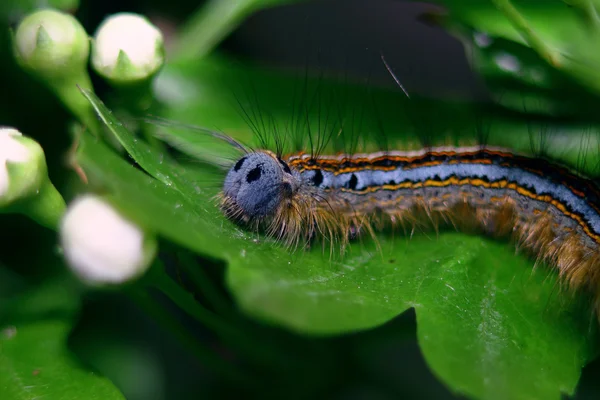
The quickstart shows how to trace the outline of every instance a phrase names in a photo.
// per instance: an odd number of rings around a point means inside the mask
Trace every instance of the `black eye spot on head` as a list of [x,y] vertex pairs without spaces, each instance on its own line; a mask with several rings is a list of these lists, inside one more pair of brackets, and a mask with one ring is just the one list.
[[318,187],[319,186],[322,184],[324,178],[321,170],[317,169],[316,169],[314,174],[312,178],[312,182],[314,186]]
[[237,161],[237,162],[234,166],[234,171],[236,172],[240,170],[240,169],[243,165],[246,160],[246,157],[242,157],[241,159]]
[[262,172],[262,165],[264,164],[259,164],[254,168],[247,174],[246,179],[247,183],[250,183],[260,179]]
[[348,188],[351,190],[355,190],[357,186],[358,182],[357,176],[354,174],[352,174],[350,179],[348,183]]
[[280,162],[283,167],[284,172],[291,174],[291,171],[288,165],[282,159],[278,157],[278,161]]

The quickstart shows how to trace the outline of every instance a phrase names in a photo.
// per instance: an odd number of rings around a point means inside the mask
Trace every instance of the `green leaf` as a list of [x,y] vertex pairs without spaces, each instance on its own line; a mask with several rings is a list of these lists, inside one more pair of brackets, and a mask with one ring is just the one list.
[[594,115],[595,111],[592,106],[594,97],[587,89],[581,87],[570,75],[552,67],[541,58],[537,53],[527,46],[504,39],[477,32],[467,26],[451,28],[469,49],[472,58],[471,64],[479,75],[484,79],[490,93],[496,102],[506,107],[520,112],[533,114],[537,113],[555,116],[571,116],[575,115],[584,116]]
[[106,379],[95,373],[89,371],[76,360],[66,347],[67,335],[71,328],[71,324],[58,320],[42,320],[37,322],[5,327],[0,342],[0,394],[2,398],[15,400],[39,398],[52,399],[78,398],[95,399],[125,399],[118,390]]
[[[227,233],[221,233],[222,220],[212,213],[214,206],[210,200],[212,193],[201,188],[194,192],[196,201],[193,202],[174,188],[169,177],[165,177],[164,182],[152,178],[142,173],[133,166],[126,163],[100,143],[96,143],[88,135],[84,135],[81,139],[76,160],[83,168],[88,179],[100,191],[109,193],[115,204],[132,219],[149,231],[158,233],[174,241],[199,252],[217,257],[227,248]],[[152,149],[141,141],[137,141],[140,151],[138,155],[145,154],[145,158],[140,157],[141,164],[146,165],[145,160],[151,160]],[[211,231],[215,235],[211,241],[207,242],[203,233]],[[198,175],[197,179],[201,181],[211,174]],[[164,158],[164,154],[158,154],[154,157]]]
[[265,256],[259,262],[240,257],[229,264],[228,282],[243,306],[249,311],[271,321],[282,321],[298,330],[310,333],[328,333],[366,328],[383,323],[409,307],[416,307],[419,343],[433,371],[455,390],[482,398],[558,398],[561,391],[572,394],[582,367],[592,354],[591,344],[595,338],[585,321],[585,308],[570,303],[555,292],[555,283],[543,269],[532,273],[530,264],[525,258],[512,255],[505,245],[458,234],[444,234],[435,239],[419,237],[410,241],[381,239],[383,258],[372,245],[359,248],[342,262],[325,262],[312,254],[276,260]]
[[77,292],[73,292],[72,282],[61,280],[43,285],[20,295],[0,300],[0,398],[20,400],[39,398],[50,399],[84,398],[89,399],[123,399],[122,394],[114,387],[110,381],[82,365],[67,348],[67,338],[73,326],[79,298]]
[[[530,102],[539,101],[537,107],[547,112],[566,114],[570,112],[581,115],[582,110],[577,110],[577,95],[589,97],[592,90],[596,96],[600,90],[600,59],[596,50],[600,41],[600,21],[597,3],[589,0],[573,0],[538,2],[523,0],[439,0],[435,2],[448,8],[448,16],[434,18],[456,35],[473,51],[476,70],[489,80],[490,87],[494,92],[507,91],[506,82],[510,82],[508,90],[516,83],[527,83],[520,88],[522,92],[530,92]],[[491,65],[502,66],[499,58],[512,57],[517,61],[510,70],[499,71]],[[523,105],[518,104],[519,95],[509,99],[503,98],[503,104],[523,111]],[[503,81],[504,85],[493,82],[499,72],[511,78]],[[531,89],[552,85],[553,92],[531,90]],[[588,112],[585,102],[580,99],[579,104]],[[559,110],[562,96],[565,109]],[[485,35],[484,45],[477,39]],[[535,106],[530,104],[529,111]],[[503,93],[495,93],[500,97]]]
[[[83,136],[77,158],[91,182],[108,192],[117,206],[143,226],[202,255],[227,261],[226,281],[238,303],[246,312],[272,324],[281,325],[305,334],[330,335],[371,328],[383,324],[412,306],[417,314],[419,343],[432,370],[454,391],[483,399],[560,398],[561,393],[573,394],[583,365],[595,356],[596,326],[583,299],[558,290],[556,272],[540,267],[534,270],[532,261],[524,255],[516,254],[509,244],[457,233],[445,232],[436,235],[416,234],[412,237],[379,235],[380,250],[371,240],[354,243],[343,259],[317,248],[292,253],[278,244],[240,229],[224,218],[212,199],[223,179],[223,172],[211,167],[185,169],[175,162],[118,126],[95,97],[88,94],[90,100],[137,163],[157,180],[136,169],[89,136]],[[227,112],[221,81],[244,81],[222,65],[218,73],[205,65],[195,69],[195,80],[183,75],[192,71],[179,70],[181,81],[189,79],[188,89],[202,87],[202,96],[187,98],[185,106],[172,107],[170,116],[193,109],[207,127],[209,118],[244,137],[243,118]],[[280,77],[255,74],[257,99],[274,119],[286,117],[283,95],[294,84]],[[455,106],[430,104],[427,115],[438,115],[440,125],[463,126],[464,122],[451,118],[469,115]],[[397,114],[398,96],[377,91],[374,95],[388,105],[379,115],[394,126],[408,123]],[[360,98],[360,90],[349,89],[346,98],[355,101]],[[505,124],[496,138],[508,140]],[[410,130],[404,129],[401,134],[411,135]]]

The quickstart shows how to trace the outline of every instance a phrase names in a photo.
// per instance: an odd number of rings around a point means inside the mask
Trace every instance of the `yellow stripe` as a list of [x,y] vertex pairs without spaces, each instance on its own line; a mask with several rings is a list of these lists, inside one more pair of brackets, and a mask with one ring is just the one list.
[[511,189],[528,198],[550,204],[557,208],[562,214],[575,221],[580,225],[588,237],[592,238],[596,243],[600,243],[600,236],[593,232],[583,218],[577,214],[570,212],[565,205],[556,199],[549,195],[538,195],[515,183],[505,180],[490,182],[476,178],[467,178],[459,179],[454,176],[442,181],[434,180],[427,180],[423,182],[405,182],[394,185],[386,185],[370,187],[364,190],[358,191],[354,191],[340,187],[340,191],[361,195],[376,192],[380,190],[387,190],[392,191],[400,189],[415,189],[431,187],[465,186],[466,185],[481,187],[488,189]]

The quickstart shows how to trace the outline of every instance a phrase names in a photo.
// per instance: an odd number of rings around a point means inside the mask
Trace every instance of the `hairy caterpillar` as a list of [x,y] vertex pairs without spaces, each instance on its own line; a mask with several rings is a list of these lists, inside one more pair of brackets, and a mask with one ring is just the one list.
[[484,145],[427,147],[412,151],[392,150],[363,153],[322,154],[321,150],[310,152],[296,152],[270,151],[267,146],[253,150],[227,136],[226,141],[242,154],[231,163],[218,198],[222,212],[230,219],[252,230],[260,230],[293,249],[299,248],[317,238],[335,248],[343,249],[351,239],[365,234],[377,241],[377,232],[389,227],[411,232],[425,228],[434,229],[443,224],[449,225],[460,231],[478,232],[497,237],[511,238],[535,258],[555,267],[563,280],[571,287],[585,288],[597,294],[600,277],[598,270],[600,263],[600,190],[595,182],[568,168],[538,155],[522,154],[509,149]]
[[227,216],[247,224],[264,226],[269,234],[293,246],[317,234],[343,246],[353,232],[365,230],[373,234],[377,226],[389,221],[394,225],[415,221],[424,216],[432,220],[446,220],[459,229],[480,229],[487,233],[500,236],[513,235],[522,246],[529,249],[539,258],[557,267],[560,273],[574,286],[589,285],[593,289],[599,278],[595,268],[599,261],[598,245],[600,238],[599,190],[595,184],[545,160],[516,155],[501,149],[476,147],[460,148],[443,147],[414,152],[395,152],[333,156],[297,154],[283,158],[269,151],[250,152],[238,160],[226,177],[221,196],[221,206]]
[[[325,133],[316,130],[320,137],[313,141],[309,136],[311,150],[303,152],[301,142],[295,151],[285,152],[281,137],[275,138],[276,151],[272,151],[263,137],[260,148],[251,148],[222,133],[211,133],[239,155],[227,163],[228,170],[218,197],[222,212],[230,219],[253,230],[261,230],[294,250],[316,239],[342,250],[351,239],[366,234],[377,241],[376,233],[389,227],[399,227],[409,232],[424,228],[436,228],[444,223],[461,231],[480,232],[493,236],[510,237],[522,248],[526,249],[537,259],[555,267],[570,287],[583,287],[597,293],[600,277],[597,267],[600,263],[598,248],[600,241],[600,189],[594,180],[547,158],[532,149],[531,154],[486,144],[426,146],[408,151],[394,145],[383,151],[367,152],[346,151],[333,154],[324,154]],[[264,121],[249,121],[260,134],[267,135]]]

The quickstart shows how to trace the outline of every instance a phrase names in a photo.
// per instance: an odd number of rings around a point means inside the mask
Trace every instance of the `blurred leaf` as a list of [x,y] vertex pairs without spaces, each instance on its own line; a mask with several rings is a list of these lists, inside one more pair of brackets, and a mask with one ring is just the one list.
[[[474,54],[475,69],[487,80],[491,90],[504,105],[526,112],[533,110],[565,115],[591,113],[583,98],[591,98],[589,89],[597,95],[600,91],[600,58],[596,50],[600,42],[600,21],[597,11],[597,4],[587,0],[533,2],[524,0],[477,0],[473,1],[451,0],[437,0],[448,9],[448,16],[432,17],[459,37]],[[517,89],[521,92],[503,97],[506,93]],[[504,75],[505,79],[498,81],[498,75]],[[523,103],[525,96],[528,108]],[[584,109],[578,111],[578,105]]]
[[123,399],[121,393],[107,380],[80,364],[67,347],[67,337],[72,328],[75,315],[79,305],[79,295],[73,288],[72,282],[61,280],[42,285],[21,295],[1,299],[0,306],[0,398],[17,400],[38,398],[51,399],[81,398],[90,399]]
[[11,22],[16,23],[27,14],[43,7],[49,7],[69,12],[74,11],[79,7],[79,0],[47,0],[43,2],[36,0],[3,0],[0,4],[0,20],[4,21],[8,19]]
[[[161,116],[177,122],[170,127],[166,123],[157,128],[161,138],[171,133],[171,143],[178,141],[178,148],[188,145],[191,155],[206,151],[213,158],[220,156],[233,162],[231,150],[224,153],[222,142],[215,146],[202,131],[186,129],[184,123],[223,132],[251,146],[260,146],[255,130],[269,139],[272,147],[273,138],[278,137],[287,145],[287,151],[298,150],[290,145],[300,136],[308,149],[307,136],[310,131],[315,140],[334,132],[328,151],[352,151],[363,147],[367,150],[421,148],[425,142],[440,145],[476,145],[484,141],[489,145],[504,147],[527,154],[542,154],[575,168],[582,173],[593,177],[598,174],[600,139],[600,127],[584,122],[563,122],[551,120],[540,120],[528,115],[520,116],[500,114],[497,109],[486,110],[467,103],[434,101],[413,96],[408,100],[400,90],[393,91],[364,87],[364,82],[302,71],[295,76],[286,76],[276,71],[249,69],[225,59],[211,57],[200,62],[169,63],[158,77],[155,87],[157,96],[165,106],[160,111]],[[523,105],[523,92],[518,90],[508,93],[504,90],[498,92],[499,97],[513,95],[514,104]],[[535,102],[529,102],[533,110]],[[590,108],[596,103],[589,102]]]
[[529,47],[500,38],[494,38],[483,33],[474,31],[465,26],[460,29],[459,36],[470,50],[471,64],[479,75],[484,79],[488,89],[494,100],[499,104],[505,107],[529,114],[536,113],[558,116],[578,116],[587,117],[595,115],[594,103],[595,96],[585,89],[572,77],[560,70],[554,68],[540,58],[538,54]]
[[[309,334],[337,334],[381,325],[412,306],[417,311],[419,343],[429,364],[436,374],[455,391],[480,398],[556,398],[574,391],[582,366],[595,355],[593,344],[597,337],[594,323],[581,299],[556,292],[557,276],[543,269],[532,270],[533,262],[515,253],[506,244],[457,233],[442,233],[435,237],[417,234],[411,237],[380,235],[381,251],[370,241],[354,243],[343,258],[322,253],[320,248],[292,253],[271,240],[259,239],[253,234],[239,229],[224,218],[212,200],[224,173],[212,168],[191,168],[182,176],[183,167],[119,127],[93,95],[90,100],[134,159],[143,169],[163,182],[148,177],[89,136],[83,136],[77,159],[92,182],[108,192],[117,206],[142,225],[205,256],[228,261],[226,280],[234,296],[245,311],[266,321]],[[196,80],[189,80],[188,91],[199,90],[198,103],[185,99],[186,107],[173,107],[172,113],[195,109],[196,116],[222,124],[243,136],[244,119],[227,113],[220,80],[234,81],[236,77],[222,65],[217,74],[194,74]],[[251,75],[256,85],[254,98],[264,109],[265,121],[275,121],[291,108],[280,95],[295,85],[278,76]],[[378,119],[399,128],[408,121],[397,114],[398,95],[376,91],[372,95],[383,100]],[[452,124],[453,118],[470,115],[456,106],[432,103],[424,115],[437,115],[439,125]],[[350,102],[365,99],[362,90],[350,87],[343,97]],[[393,130],[395,137],[406,136],[414,141],[412,127],[405,125],[405,129]],[[309,119],[323,117],[318,108],[301,117]],[[377,120],[361,125],[361,129],[376,126]],[[236,76],[241,85],[251,73]],[[454,121],[455,125],[464,126],[464,121]],[[530,141],[530,134],[520,139]]]
[[[530,25],[533,30],[544,39],[549,48],[563,48],[579,35],[584,26],[583,21],[573,8],[568,6],[565,1],[557,0],[542,2],[534,2],[526,0],[511,0],[510,4],[517,8]],[[498,3],[505,3],[505,0],[438,0],[434,2],[444,6],[449,12],[451,17],[466,23],[481,32],[527,45],[527,39],[521,35],[514,22],[508,19],[498,7]]]

